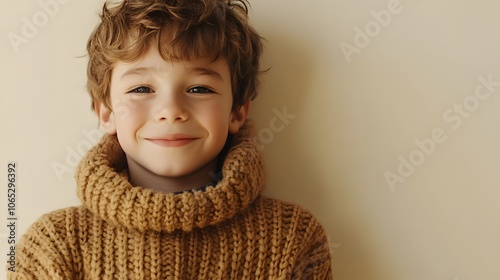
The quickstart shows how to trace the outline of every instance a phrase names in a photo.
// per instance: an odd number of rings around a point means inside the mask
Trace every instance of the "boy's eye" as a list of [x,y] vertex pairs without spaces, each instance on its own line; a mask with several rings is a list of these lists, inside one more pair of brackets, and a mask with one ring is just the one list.
[[209,93],[213,93],[214,91],[208,88],[201,86],[195,86],[197,87],[193,87],[188,90],[189,93],[202,94]]
[[153,91],[150,87],[144,86],[141,86],[137,87],[127,92],[128,93],[139,93],[141,94],[152,93]]

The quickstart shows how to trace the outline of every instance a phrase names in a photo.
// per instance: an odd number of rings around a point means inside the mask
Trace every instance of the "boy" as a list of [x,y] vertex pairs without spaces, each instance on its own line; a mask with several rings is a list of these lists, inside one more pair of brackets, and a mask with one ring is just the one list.
[[88,89],[92,100],[92,106],[106,135],[82,160],[76,171],[77,189],[82,206],[59,210],[42,216],[24,235],[17,249],[18,262],[15,273],[9,273],[9,279],[311,279],[331,279],[330,256],[323,228],[309,212],[295,205],[264,197],[260,194],[264,185],[263,163],[254,140],[255,132],[252,123],[246,119],[250,102],[257,94],[260,55],[262,48],[259,35],[248,24],[245,3],[217,0],[125,0],[115,5],[105,4],[100,23],[89,39]]

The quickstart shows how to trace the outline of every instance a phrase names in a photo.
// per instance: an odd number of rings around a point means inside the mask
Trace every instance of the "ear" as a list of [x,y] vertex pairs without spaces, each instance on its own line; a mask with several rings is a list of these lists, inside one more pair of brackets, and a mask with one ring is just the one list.
[[242,105],[239,109],[232,111],[230,116],[229,131],[230,134],[236,134],[239,130],[246,120],[249,111],[250,101],[248,101],[248,102]]
[[97,103],[94,105],[94,109],[98,117],[99,121],[99,126],[101,130],[111,135],[116,134],[116,126],[115,122],[114,113],[109,109],[102,103]]

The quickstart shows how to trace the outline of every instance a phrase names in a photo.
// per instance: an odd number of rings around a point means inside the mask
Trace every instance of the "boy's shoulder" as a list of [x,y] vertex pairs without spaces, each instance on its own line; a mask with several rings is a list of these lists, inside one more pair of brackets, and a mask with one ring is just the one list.
[[40,236],[40,234],[47,236],[62,236],[66,235],[68,231],[72,229],[72,225],[74,225],[84,218],[85,220],[90,213],[85,207],[81,206],[71,206],[51,211],[40,216],[36,221],[32,223],[23,236],[25,239],[27,235],[28,236]]
[[50,211],[40,216],[35,222],[35,224],[38,223],[43,223],[48,221],[57,222],[66,221],[68,217],[75,217],[84,214],[86,214],[88,210],[82,205],[77,205],[79,206],[70,206]]
[[[294,274],[300,275],[305,271],[311,272],[311,275],[323,275],[324,278],[318,277],[313,279],[331,279],[331,258],[328,240],[325,229],[311,211],[296,203],[286,201],[265,196],[261,196],[257,199],[255,208],[252,219],[256,221],[259,237],[265,244],[272,244],[269,250],[276,252],[281,252],[282,256],[293,257],[296,265]],[[297,275],[298,279],[304,279]]]
[[314,214],[308,209],[304,207],[297,203],[276,198],[274,198],[264,195],[259,196],[262,204],[269,210],[273,210],[286,211],[282,214],[294,214],[312,218],[316,219],[315,218]]
[[296,231],[315,232],[315,234],[324,235],[324,229],[322,225],[311,211],[304,207],[296,203],[262,195],[257,199],[254,207],[255,211],[250,211],[250,215],[254,215],[261,219],[265,219],[268,224],[274,227],[279,226],[285,229]]

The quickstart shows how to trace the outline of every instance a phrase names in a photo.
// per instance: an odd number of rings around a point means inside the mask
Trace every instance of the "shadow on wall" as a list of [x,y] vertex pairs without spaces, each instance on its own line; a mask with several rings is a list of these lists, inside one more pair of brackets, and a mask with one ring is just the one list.
[[[319,65],[327,63],[321,53],[316,50],[316,46],[298,38],[289,37],[271,30],[263,30],[262,34],[266,39],[262,68],[270,67],[270,71],[262,76],[262,85],[258,98],[253,102],[250,117],[256,122],[259,143],[265,158],[267,177],[266,195],[288,201],[295,202],[312,211],[325,228],[330,241],[330,249],[333,253],[333,263],[334,277],[340,270],[344,276],[347,269],[350,275],[369,275],[376,276],[375,268],[367,265],[375,262],[365,259],[370,255],[366,251],[368,247],[363,245],[365,241],[362,236],[369,233],[356,233],[349,229],[347,224],[343,225],[341,221],[362,220],[354,216],[360,213],[333,213],[337,201],[344,200],[347,193],[344,189],[349,186],[339,183],[343,179],[335,177],[334,169],[326,179],[318,169],[318,163],[332,161],[336,159],[320,159],[307,148],[315,144],[314,138],[304,137],[304,129],[311,130],[310,125],[316,129],[335,129],[328,118],[332,112],[321,112],[322,118],[312,125],[302,118],[312,109],[307,109],[308,100],[311,96],[310,92],[312,83],[318,81],[314,75],[320,70]],[[350,236],[349,241],[357,240],[356,244],[348,244],[336,239],[336,236]],[[314,135],[322,135],[322,131],[315,131]],[[363,264],[363,269],[359,270],[358,264]],[[343,94],[326,91],[330,94]],[[329,156],[325,152],[322,156]]]

